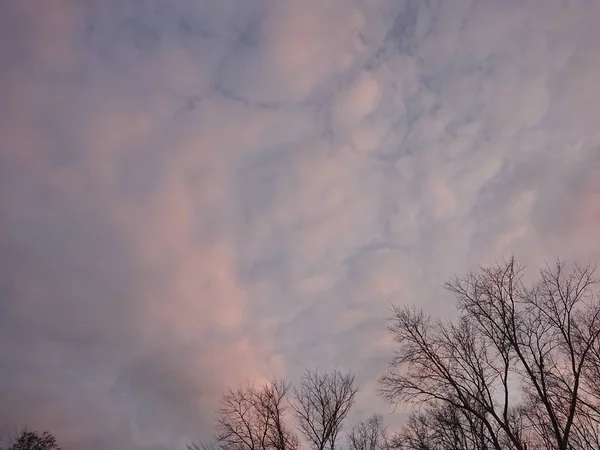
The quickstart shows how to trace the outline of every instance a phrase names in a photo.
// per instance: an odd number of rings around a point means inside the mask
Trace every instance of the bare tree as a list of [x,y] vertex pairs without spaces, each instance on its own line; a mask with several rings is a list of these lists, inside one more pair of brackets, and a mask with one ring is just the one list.
[[[392,437],[390,441],[390,448],[397,450],[486,450],[493,448],[492,439],[482,421],[472,414],[458,408],[449,403],[435,402],[427,407],[412,413],[401,431]],[[505,448],[511,448],[510,444]]]
[[52,433],[45,431],[41,433],[24,428],[16,435],[12,438],[8,450],[60,450],[55,437]]
[[358,390],[354,385],[354,375],[345,374],[337,370],[324,373],[309,370],[302,376],[300,389],[294,389],[295,399],[292,405],[301,431],[308,441],[313,450],[335,449],[337,438],[342,426],[343,422],[354,403],[355,397]]
[[285,423],[287,404],[285,400],[291,386],[287,383],[282,381],[273,381],[260,388],[250,385],[226,393],[223,397],[218,415],[214,444],[192,444],[187,447],[191,450],[208,450],[217,447],[223,450],[298,450],[298,439]]
[[207,441],[209,442],[193,442],[186,445],[187,450],[220,450],[219,446],[216,442],[212,441]]
[[349,431],[347,437],[347,445],[349,450],[387,450],[388,446],[388,441],[387,430],[383,422],[383,417],[380,415],[373,415],[366,421],[352,427]]
[[575,267],[568,271],[562,262],[541,269],[539,280],[528,288],[523,282],[522,271],[514,259],[450,281],[445,287],[457,296],[459,316],[455,322],[436,320],[411,307],[395,308],[391,331],[399,348],[386,374],[380,378],[382,396],[393,402],[405,401],[450,406],[465,419],[475,420],[488,440],[488,448],[497,449],[531,450],[536,447],[563,450],[589,447],[594,438],[590,422],[597,422],[597,398],[594,393],[598,367],[595,354],[600,342],[600,305],[594,289],[598,282],[592,267]]
[[589,364],[584,365],[582,377],[582,382],[580,388],[582,392],[581,399],[577,406],[577,412],[574,430],[575,434],[575,438],[579,444],[579,448],[583,448],[600,449],[600,342],[596,341],[592,346],[590,350],[590,359]]

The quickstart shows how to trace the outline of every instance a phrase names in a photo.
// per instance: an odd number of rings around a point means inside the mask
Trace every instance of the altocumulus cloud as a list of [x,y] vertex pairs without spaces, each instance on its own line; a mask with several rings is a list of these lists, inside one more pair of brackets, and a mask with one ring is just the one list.
[[441,294],[439,286],[447,276],[513,253],[530,266],[558,256],[583,261],[600,261],[600,28],[600,3],[594,0],[460,1],[331,0],[327,1],[22,1],[0,3],[0,364],[0,421],[7,430],[24,423],[54,430],[66,449],[167,449],[209,434],[218,397],[226,386],[276,375],[295,379],[304,367],[339,367],[354,371],[363,387],[353,420],[372,411],[387,411],[375,396],[375,378],[384,368],[391,348],[383,326],[390,302],[416,302],[429,310],[450,311],[451,300]]

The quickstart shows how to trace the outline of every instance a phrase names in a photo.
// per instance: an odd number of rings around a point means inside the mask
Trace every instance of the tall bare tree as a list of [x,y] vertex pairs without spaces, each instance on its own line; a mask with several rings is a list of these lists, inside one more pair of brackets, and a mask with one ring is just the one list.
[[388,450],[388,439],[387,430],[383,422],[383,417],[380,415],[373,415],[368,419],[350,428],[347,437],[347,446],[349,450]]
[[301,431],[314,450],[335,449],[338,436],[344,420],[348,414],[355,400],[355,396],[358,390],[354,385],[354,375],[345,374],[337,370],[322,373],[309,370],[303,375],[299,389],[294,389],[295,399],[292,405]]
[[393,402],[405,401],[449,406],[466,419],[470,418],[479,423],[491,449],[531,450],[537,447],[561,450],[591,448],[596,430],[598,397],[595,393],[598,366],[596,352],[600,343],[600,306],[594,267],[575,267],[569,270],[560,262],[542,269],[538,281],[527,287],[523,281],[523,271],[513,259],[448,282],[446,288],[457,296],[458,318],[455,322],[435,320],[413,307],[396,307],[390,329],[399,348],[387,372],[380,379],[382,396]]
[[[287,396],[291,386],[283,381],[272,381],[261,387],[250,385],[227,392],[223,397],[216,424],[215,443],[217,447],[223,450],[298,450],[298,439],[286,424]],[[193,449],[207,449],[215,446],[210,444],[193,444],[187,447]]]

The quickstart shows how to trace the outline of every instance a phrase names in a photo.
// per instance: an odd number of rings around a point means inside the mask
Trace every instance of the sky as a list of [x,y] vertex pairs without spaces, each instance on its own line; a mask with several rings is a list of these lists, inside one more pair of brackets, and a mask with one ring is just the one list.
[[37,0],[7,0],[0,5],[0,432],[24,425],[53,431],[65,450],[160,450],[183,448],[187,441],[209,437],[220,395],[228,386],[280,376],[295,382],[306,368],[351,370],[361,390],[348,424],[380,412],[391,425],[398,417],[377,395],[377,377],[384,372],[394,347],[385,329],[392,305],[415,304],[438,317],[452,315],[453,299],[441,287],[446,278],[514,254],[533,273],[546,261],[600,262],[600,4],[597,0]]

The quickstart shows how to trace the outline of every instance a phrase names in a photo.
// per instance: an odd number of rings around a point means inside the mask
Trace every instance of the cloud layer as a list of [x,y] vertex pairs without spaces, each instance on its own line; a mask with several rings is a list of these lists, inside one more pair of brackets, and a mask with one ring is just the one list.
[[343,368],[355,372],[363,388],[353,419],[387,408],[375,397],[375,379],[385,367],[391,349],[384,322],[390,303],[415,302],[432,311],[451,311],[452,301],[439,288],[446,277],[512,253],[531,267],[558,256],[579,261],[600,261],[600,55],[600,5],[594,0],[421,2],[383,0],[275,1],[174,1],[36,2],[27,0],[0,4],[0,372],[1,424],[7,430],[24,423],[54,430],[66,449],[166,449],[210,434],[214,408],[225,386],[275,375],[296,379],[304,367]]

